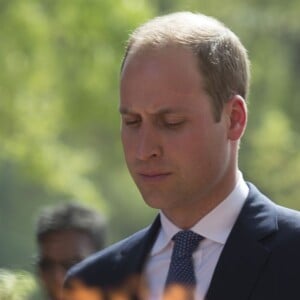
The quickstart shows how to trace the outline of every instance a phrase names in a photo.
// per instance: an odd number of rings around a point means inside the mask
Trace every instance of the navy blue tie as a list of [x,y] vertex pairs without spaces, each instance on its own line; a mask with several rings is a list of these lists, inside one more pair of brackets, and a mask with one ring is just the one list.
[[174,242],[174,246],[173,250],[169,269],[166,282],[166,287],[172,284],[179,284],[185,286],[190,286],[192,287],[196,285],[196,279],[195,275],[192,255],[198,246],[203,237],[189,230],[183,230],[174,235],[172,239]]

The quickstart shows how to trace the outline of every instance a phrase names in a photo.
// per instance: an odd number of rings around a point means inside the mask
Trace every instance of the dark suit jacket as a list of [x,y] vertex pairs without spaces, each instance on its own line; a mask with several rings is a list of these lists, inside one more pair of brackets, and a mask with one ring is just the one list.
[[[299,212],[278,206],[272,202],[256,189],[253,185],[249,184],[250,191],[248,197],[223,249],[212,278],[206,298],[208,300],[243,300],[247,299],[256,300],[300,300],[300,216]],[[66,288],[72,288],[72,283],[76,279],[81,281],[88,287],[99,287],[104,291],[121,287],[128,279],[141,274],[148,254],[155,240],[160,227],[160,221],[157,217],[151,226],[116,244],[94,255],[72,268],[69,272],[66,279]]]

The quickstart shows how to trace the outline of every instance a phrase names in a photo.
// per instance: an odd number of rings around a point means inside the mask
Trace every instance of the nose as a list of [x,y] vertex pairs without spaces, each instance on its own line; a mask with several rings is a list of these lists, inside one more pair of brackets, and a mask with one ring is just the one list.
[[64,280],[66,274],[66,270],[63,268],[59,266],[55,268],[54,268],[51,273],[50,276],[52,281],[53,287],[54,287],[56,291],[60,292],[63,286]]
[[137,143],[136,148],[136,155],[137,159],[143,161],[147,161],[147,160],[160,157],[162,154],[162,148],[160,136],[156,129],[151,126],[147,126],[145,125],[140,128],[138,137],[136,143]]
[[64,278],[66,274],[66,270],[61,266],[59,265],[55,265],[53,266],[47,270],[41,273],[41,277],[45,290],[49,296],[50,299],[56,300],[60,300],[62,299],[62,295]]

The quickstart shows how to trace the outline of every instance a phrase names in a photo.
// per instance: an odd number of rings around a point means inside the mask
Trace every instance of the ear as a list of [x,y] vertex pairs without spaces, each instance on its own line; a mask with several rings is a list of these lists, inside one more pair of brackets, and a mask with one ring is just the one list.
[[241,96],[237,95],[234,95],[230,100],[230,101],[225,104],[225,113],[227,118],[228,126],[228,138],[233,141],[239,140],[242,137],[246,127],[247,121],[247,109],[245,101]]

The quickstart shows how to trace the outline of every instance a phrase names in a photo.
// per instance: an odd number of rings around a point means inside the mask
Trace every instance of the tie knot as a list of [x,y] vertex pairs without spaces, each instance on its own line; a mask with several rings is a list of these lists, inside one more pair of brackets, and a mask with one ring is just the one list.
[[198,234],[194,233],[193,231],[187,230],[183,230],[174,235],[172,239],[174,242],[174,254],[176,257],[191,256],[198,246],[200,241],[204,238]]

